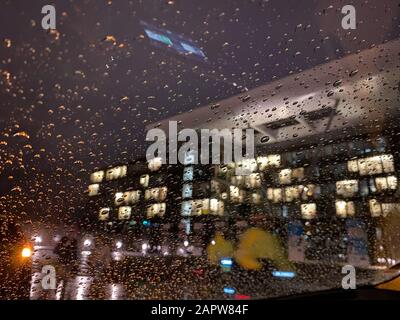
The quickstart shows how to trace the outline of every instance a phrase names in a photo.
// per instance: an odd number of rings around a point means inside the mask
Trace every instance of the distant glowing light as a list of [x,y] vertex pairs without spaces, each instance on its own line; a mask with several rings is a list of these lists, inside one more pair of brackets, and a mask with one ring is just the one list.
[[83,256],[87,256],[91,255],[91,251],[86,250],[81,252]]
[[35,239],[35,243],[41,243],[42,241],[42,237],[38,236],[36,236]]
[[123,242],[119,241],[116,243],[116,246],[119,250],[122,246],[122,243]]
[[121,261],[123,257],[124,256],[120,253],[122,252],[112,252],[112,258],[116,261]]
[[234,298],[237,300],[246,300],[251,299],[251,296],[247,295],[240,294],[236,294]]
[[119,285],[117,284],[112,284],[111,287],[111,300],[118,300],[119,298],[121,289]]
[[28,258],[32,256],[32,252],[31,248],[26,247],[22,250],[21,254],[23,258]]
[[147,243],[143,243],[142,246],[142,250],[144,251],[148,249],[148,244]]
[[224,258],[223,260],[222,258],[220,262],[221,266],[226,267],[231,267],[233,264],[233,260],[230,258]]
[[230,287],[224,287],[223,291],[225,294],[229,294],[232,295],[236,293],[236,290],[234,288]]
[[144,225],[142,226],[150,226],[150,221],[146,220],[143,220],[142,224]]
[[212,240],[211,243],[211,245],[215,245],[216,244],[215,240]]
[[88,246],[87,247],[91,245],[92,241],[91,243],[91,240],[87,239],[84,241],[84,246]]
[[292,278],[296,276],[295,272],[287,271],[273,271],[272,274],[274,277],[287,278]]
[[86,295],[90,286],[91,280],[91,278],[87,276],[81,276],[76,279],[77,290],[76,293],[76,299],[79,300],[84,300],[86,297]]
[[189,246],[189,241],[185,240],[184,242],[184,246],[187,247]]

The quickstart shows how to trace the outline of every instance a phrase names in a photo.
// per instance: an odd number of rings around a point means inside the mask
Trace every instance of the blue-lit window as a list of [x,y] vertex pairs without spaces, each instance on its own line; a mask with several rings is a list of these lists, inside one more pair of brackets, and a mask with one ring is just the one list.
[[192,184],[189,184],[187,183],[183,185],[182,192],[182,197],[185,198],[190,198],[192,197],[192,193],[193,189]]
[[283,207],[282,205],[282,215],[283,217],[287,217],[288,215],[288,207],[284,205]]
[[192,181],[193,179],[193,167],[186,167],[184,168],[183,179],[185,181]]
[[182,202],[181,212],[182,216],[187,216],[191,215],[192,207],[192,201],[186,201]]

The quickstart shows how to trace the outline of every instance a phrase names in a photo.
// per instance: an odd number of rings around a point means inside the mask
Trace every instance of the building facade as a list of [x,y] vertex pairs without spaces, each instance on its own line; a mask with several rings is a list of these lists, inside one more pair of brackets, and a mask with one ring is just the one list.
[[[256,134],[256,153],[254,158],[220,165],[199,164],[188,154],[183,163],[174,165],[163,164],[159,157],[149,161],[142,160],[97,170],[90,175],[88,212],[96,219],[98,228],[124,240],[127,252],[134,252],[138,255],[180,257],[207,260],[208,248],[214,244],[217,235],[221,235],[234,247],[240,243],[243,233],[252,228],[259,228],[278,238],[288,260],[298,264],[325,264],[338,265],[351,264],[366,268],[389,267],[400,260],[400,253],[394,250],[400,224],[400,193],[398,184],[400,163],[397,120],[399,101],[398,80],[395,75],[398,68],[388,56],[396,54],[396,42],[384,45],[305,72],[253,90],[247,94],[231,98],[149,126],[167,130],[169,121],[178,121],[180,128],[207,129],[254,129]],[[357,65],[361,55],[365,61],[357,71],[349,75],[349,66]],[[303,86],[302,78],[321,79],[313,86]],[[238,175],[236,169],[246,167],[246,175]]]

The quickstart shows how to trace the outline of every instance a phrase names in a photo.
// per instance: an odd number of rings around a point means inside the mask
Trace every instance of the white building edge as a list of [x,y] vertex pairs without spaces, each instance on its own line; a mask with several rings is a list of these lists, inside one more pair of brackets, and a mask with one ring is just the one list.
[[174,120],[178,122],[178,130],[185,128],[201,129],[254,128],[256,145],[264,145],[268,148],[276,146],[280,148],[294,144],[310,143],[322,139],[334,139],[354,134],[380,132],[386,128],[398,125],[398,118],[400,111],[400,40],[395,40],[310,69],[261,86],[244,93],[165,119],[160,122],[150,124],[145,129],[160,128],[168,134],[168,122]]

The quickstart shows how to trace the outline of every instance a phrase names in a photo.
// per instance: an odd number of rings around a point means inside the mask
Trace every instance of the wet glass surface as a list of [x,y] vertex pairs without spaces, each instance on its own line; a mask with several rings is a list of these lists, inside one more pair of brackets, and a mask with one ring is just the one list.
[[[392,0],[355,2],[346,6],[340,1],[295,0],[197,1],[54,1],[50,8],[45,1],[2,0],[0,14],[0,278],[0,299],[266,299],[337,288],[378,284],[396,275],[400,254],[399,131],[400,81],[399,2]],[[157,140],[159,154],[153,151]]]

